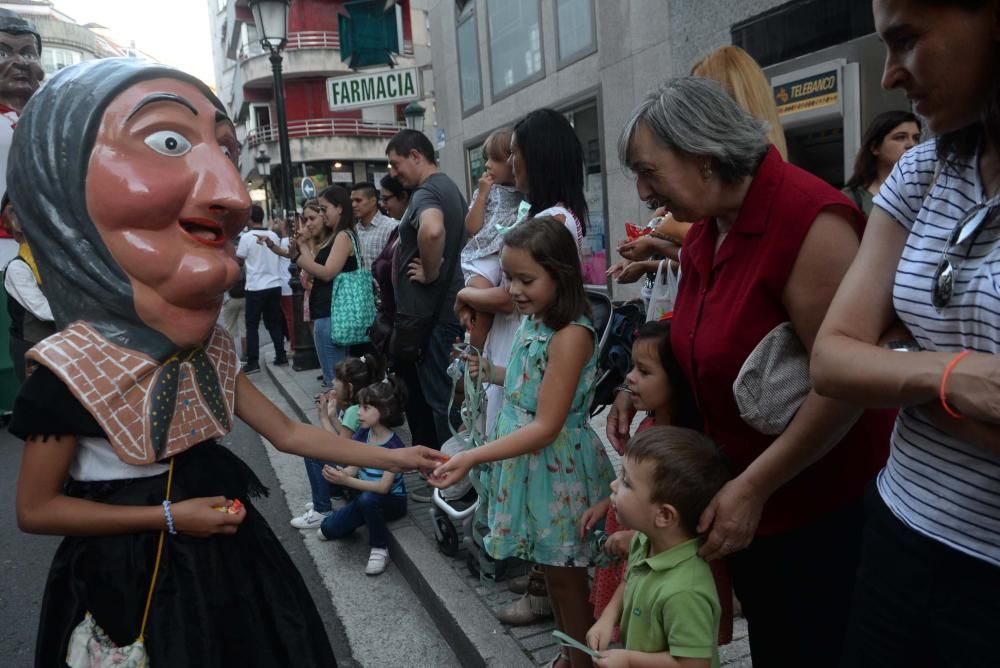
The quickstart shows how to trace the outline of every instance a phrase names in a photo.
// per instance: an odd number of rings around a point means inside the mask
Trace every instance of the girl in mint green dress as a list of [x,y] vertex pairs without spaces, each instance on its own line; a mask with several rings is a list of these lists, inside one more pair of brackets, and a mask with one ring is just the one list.
[[431,483],[446,488],[463,477],[473,466],[485,492],[479,506],[490,532],[485,539],[486,552],[498,559],[515,556],[542,565],[559,629],[583,643],[590,624],[587,570],[594,557],[586,539],[580,536],[579,519],[591,505],[608,496],[614,473],[598,435],[589,427],[588,410],[596,374],[596,335],[589,319],[590,307],[584,288],[575,238],[558,219],[536,217],[517,226],[505,236],[500,260],[509,282],[508,290],[518,311],[525,316],[516,334],[508,367],[491,367],[488,360],[468,359],[470,371],[504,385],[505,400],[489,443],[457,455],[436,470]]

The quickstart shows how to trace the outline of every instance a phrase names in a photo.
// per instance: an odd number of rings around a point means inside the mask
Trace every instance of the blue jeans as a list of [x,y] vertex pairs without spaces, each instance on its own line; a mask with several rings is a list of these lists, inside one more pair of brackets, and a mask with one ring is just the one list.
[[452,436],[449,426],[449,416],[451,424],[459,424],[458,413],[460,406],[454,406],[450,417],[448,407],[451,396],[452,382],[446,371],[450,362],[449,356],[456,338],[461,338],[463,334],[462,326],[456,321],[445,323],[439,323],[432,330],[430,339],[422,358],[416,365],[416,374],[422,393],[433,414],[435,428],[438,440],[436,444],[425,443],[425,445],[438,448]]
[[331,337],[331,321],[330,317],[313,320],[313,332],[315,349],[321,367],[324,383],[332,386],[336,364],[344,359],[346,352],[344,348],[334,344]]
[[330,484],[322,475],[322,468],[328,463],[310,458],[304,458],[305,465],[312,495],[313,510],[318,513],[326,514],[332,510],[330,497],[341,498],[345,496],[345,490],[342,486]]
[[386,521],[398,519],[406,514],[407,497],[365,491],[341,509],[329,515],[323,520],[320,528],[324,536],[330,539],[340,538],[350,534],[356,529],[364,525],[368,526],[370,548],[385,548],[387,544],[386,536],[387,534]]

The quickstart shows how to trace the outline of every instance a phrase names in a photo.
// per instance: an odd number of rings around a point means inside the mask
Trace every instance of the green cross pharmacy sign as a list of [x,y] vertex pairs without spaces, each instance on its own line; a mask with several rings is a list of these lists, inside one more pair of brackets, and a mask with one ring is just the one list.
[[362,74],[327,78],[327,91],[329,108],[336,111],[366,107],[401,103],[420,99],[419,73],[417,68],[396,68],[375,72],[366,72]]

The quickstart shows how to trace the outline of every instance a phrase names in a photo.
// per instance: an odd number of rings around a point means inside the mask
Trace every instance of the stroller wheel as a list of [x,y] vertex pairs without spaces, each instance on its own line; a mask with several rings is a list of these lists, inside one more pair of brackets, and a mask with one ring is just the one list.
[[458,534],[454,526],[446,516],[436,516],[435,521],[437,530],[436,535],[438,547],[441,552],[448,556],[453,556],[457,554],[459,548],[460,542]]

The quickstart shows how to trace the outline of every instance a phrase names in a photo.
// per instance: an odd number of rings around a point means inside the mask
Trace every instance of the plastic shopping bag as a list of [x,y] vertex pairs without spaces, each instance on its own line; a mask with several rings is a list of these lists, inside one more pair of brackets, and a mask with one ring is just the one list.
[[679,270],[675,273],[671,266],[675,264],[670,260],[664,260],[660,261],[650,295],[646,316],[646,322],[657,321],[668,318],[672,315],[677,294],[680,277]]

